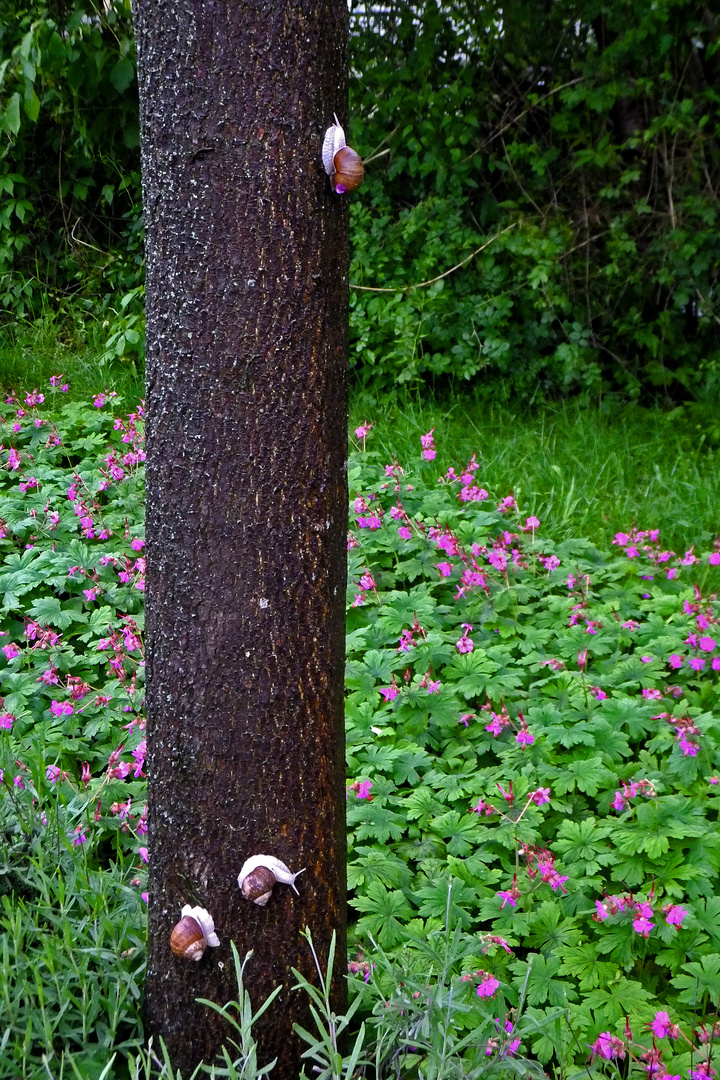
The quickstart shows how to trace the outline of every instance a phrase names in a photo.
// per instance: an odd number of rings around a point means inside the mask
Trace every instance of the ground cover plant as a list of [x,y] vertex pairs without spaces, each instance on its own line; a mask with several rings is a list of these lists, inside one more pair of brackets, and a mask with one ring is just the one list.
[[[642,521],[592,539],[545,532],[536,506],[485,480],[492,462],[455,452],[426,428],[397,460],[369,422],[361,424],[351,445],[347,679],[348,822],[354,1033],[344,1062],[327,1031],[308,1035],[309,1059],[339,1078],[354,1059],[367,1075],[436,1076],[542,1072],[565,1076],[613,1067],[695,1080],[713,1076],[720,975],[719,803],[720,541],[706,530],[676,552],[664,543],[660,520]],[[143,1038],[141,1014],[145,927],[145,863],[153,851],[144,823],[142,408],[108,392],[73,401],[58,377],[50,385],[5,395],[0,432],[0,695],[0,923],[2,930],[0,1077],[61,1075],[61,1053],[68,1052],[83,1076],[126,1076]]]

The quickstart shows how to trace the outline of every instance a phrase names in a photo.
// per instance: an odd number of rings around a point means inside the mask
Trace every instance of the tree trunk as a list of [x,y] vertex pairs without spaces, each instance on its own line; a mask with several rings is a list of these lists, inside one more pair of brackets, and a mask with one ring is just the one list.
[[[345,865],[343,683],[347,497],[347,198],[332,194],[319,157],[324,129],[346,110],[347,9],[345,0],[135,1],[134,14],[138,47],[147,268],[147,541],[148,748],[150,881],[147,1016],[149,1034],[163,1036],[182,1075],[202,1058],[210,1062],[230,1033],[224,1021],[194,999],[202,996],[223,1005],[237,996],[229,942],[255,953],[246,970],[246,983],[255,1009],[278,984],[284,989],[259,1026],[261,1063],[279,1057],[274,1079],[298,1078],[302,1046],[292,1032],[292,1020],[308,1022],[302,994],[292,993],[291,965],[310,975],[313,967],[300,929],[309,925],[321,957],[326,958],[333,929],[338,932],[337,1007],[343,1006],[345,946]],[[256,854],[273,854],[301,875],[298,895],[279,884],[265,908],[242,898],[236,879],[244,860]],[[208,908],[221,942],[195,964],[171,955],[169,936],[184,903]]]

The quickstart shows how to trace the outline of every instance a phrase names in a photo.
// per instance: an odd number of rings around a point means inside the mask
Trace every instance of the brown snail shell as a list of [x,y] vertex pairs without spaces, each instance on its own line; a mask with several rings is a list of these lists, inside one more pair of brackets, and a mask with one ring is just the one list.
[[276,881],[275,874],[265,866],[259,866],[242,879],[241,889],[243,897],[250,900],[261,906],[265,906],[269,900]]
[[215,948],[221,944],[215,932],[213,918],[205,908],[184,905],[181,911],[181,918],[171,932],[170,944],[172,952],[176,957],[191,961],[200,961],[208,945]]
[[353,149],[346,145],[336,152],[333,161],[335,171],[331,179],[334,188],[337,193],[356,190],[362,183],[364,178],[364,167],[359,154]]
[[288,884],[299,895],[295,882],[296,878],[303,873],[304,869],[294,873],[290,871],[286,864],[274,856],[264,855],[256,855],[246,859],[238,876],[238,884],[244,897],[252,900],[260,906],[265,906],[270,898],[275,883]]
[[191,961],[200,961],[207,947],[207,943],[201,927],[195,919],[189,916],[184,916],[172,930],[170,941],[171,950],[176,957]]
[[330,178],[333,189],[338,194],[355,190],[362,183],[364,176],[364,168],[360,155],[346,144],[344,131],[335,115],[335,123],[328,128],[324,137],[322,149],[322,157],[325,170]]

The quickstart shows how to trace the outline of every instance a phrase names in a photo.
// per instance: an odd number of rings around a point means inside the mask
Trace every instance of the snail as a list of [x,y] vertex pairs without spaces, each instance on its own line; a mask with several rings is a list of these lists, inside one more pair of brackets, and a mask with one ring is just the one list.
[[182,959],[193,961],[200,961],[208,945],[215,947],[219,946],[220,942],[214,930],[214,922],[212,917],[206,909],[185,905],[181,911],[181,918],[172,931],[170,941],[171,949],[174,955]]
[[363,162],[358,153],[350,147],[346,145],[345,134],[335,114],[335,123],[327,129],[323,140],[322,153],[323,164],[327,173],[330,177],[333,190],[339,194],[355,190],[363,182],[364,174]]
[[296,873],[291,872],[283,862],[273,856],[257,855],[246,860],[238,876],[238,884],[245,898],[250,899],[260,906],[266,905],[270,898],[275,882],[289,884],[299,896],[298,891],[294,883],[298,875],[304,872],[304,868]]

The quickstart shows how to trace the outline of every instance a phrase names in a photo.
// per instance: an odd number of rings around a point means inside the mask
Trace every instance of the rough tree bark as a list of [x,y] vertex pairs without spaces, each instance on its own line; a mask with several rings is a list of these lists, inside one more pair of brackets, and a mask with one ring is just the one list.
[[[299,931],[308,925],[324,958],[334,929],[338,932],[338,957],[345,957],[345,806],[342,714],[346,524],[347,199],[332,194],[320,160],[321,139],[335,111],[343,121],[347,97],[347,6],[344,0],[135,0],[134,15],[138,48],[147,268],[147,597],[150,898],[147,1015],[149,1033],[163,1036],[181,1070],[214,1056],[229,1030],[197,997],[224,1003],[237,996],[229,943],[254,952],[245,979],[255,1008],[280,983],[285,989],[260,1027],[260,1062],[278,1056],[277,1080],[298,1077],[300,1047],[291,1023],[304,1017],[302,995],[291,993],[293,965],[310,975],[310,956]],[[265,909],[242,899],[236,877],[247,856],[273,854],[294,869],[308,868],[298,880],[299,896],[279,884]],[[196,964],[177,960],[170,953],[169,935],[184,903],[207,907],[222,943]]]

